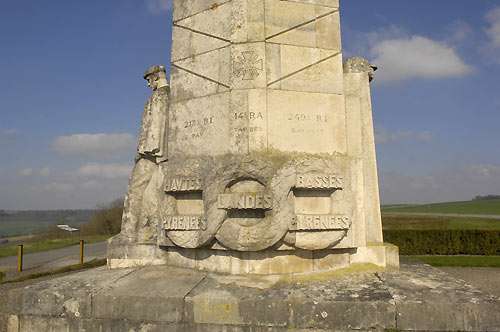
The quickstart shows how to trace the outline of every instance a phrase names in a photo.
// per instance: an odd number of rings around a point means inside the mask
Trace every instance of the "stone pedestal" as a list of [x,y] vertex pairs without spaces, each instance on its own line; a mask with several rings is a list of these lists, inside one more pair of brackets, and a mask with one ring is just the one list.
[[205,332],[221,331],[234,332],[265,332],[388,331],[500,331],[500,303],[498,298],[482,293],[465,283],[429,266],[403,264],[400,272],[385,272],[371,264],[356,264],[348,268],[335,272],[274,276],[246,276],[223,275],[163,266],[112,270],[101,268],[28,285],[7,289],[7,285],[0,285],[0,331],[17,332],[46,331],[120,331]]
[[354,263],[372,263],[384,267],[397,267],[397,250],[386,250],[383,244],[370,91],[373,69],[366,60],[355,58],[343,62],[340,27],[340,10],[338,0],[235,0],[231,1],[173,0],[173,35],[169,113],[166,142],[168,161],[159,165],[154,178],[156,184],[148,186],[140,223],[152,236],[137,243],[116,238],[110,242],[109,265],[113,267],[142,264],[170,264],[228,273],[277,273],[308,272],[340,267]]

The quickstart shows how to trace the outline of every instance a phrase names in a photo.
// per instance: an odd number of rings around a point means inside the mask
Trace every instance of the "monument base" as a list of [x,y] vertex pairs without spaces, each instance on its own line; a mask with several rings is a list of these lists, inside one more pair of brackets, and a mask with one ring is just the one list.
[[108,267],[113,269],[157,265],[166,265],[174,267],[195,269],[202,271],[227,274],[244,275],[252,274],[259,275],[265,275],[326,272],[347,268],[354,264],[373,264],[380,268],[399,269],[399,252],[396,246],[384,243],[375,243],[368,246],[355,249],[338,249],[313,251],[299,250],[268,250],[260,252],[242,252],[227,250],[203,249],[185,249],[174,247],[164,247],[160,248],[155,245],[126,244],[118,237],[111,239],[108,248]]
[[0,331],[16,332],[23,331],[103,331],[252,332],[293,331],[297,332],[342,331],[383,331],[388,329],[402,331],[500,331],[500,303],[498,298],[485,294],[437,269],[421,264],[403,264],[399,272],[385,272],[372,265],[359,265],[334,272],[279,276],[241,276],[212,274],[195,270],[159,266],[125,269],[99,268],[25,286],[0,285]]

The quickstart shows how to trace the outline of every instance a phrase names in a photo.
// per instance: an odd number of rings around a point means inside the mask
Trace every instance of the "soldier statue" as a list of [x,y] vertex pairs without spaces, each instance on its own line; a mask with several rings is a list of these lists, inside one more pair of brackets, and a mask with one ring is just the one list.
[[124,210],[122,218],[122,225],[121,236],[131,242],[142,242],[147,241],[141,234],[143,229],[148,223],[145,208],[146,191],[154,176],[158,171],[161,164],[167,160],[166,145],[166,131],[168,118],[169,85],[166,75],[165,67],[156,65],[149,68],[144,74],[144,78],[147,82],[148,87],[152,88],[152,93],[145,105],[143,114],[135,165],[131,176],[127,195],[125,199]]

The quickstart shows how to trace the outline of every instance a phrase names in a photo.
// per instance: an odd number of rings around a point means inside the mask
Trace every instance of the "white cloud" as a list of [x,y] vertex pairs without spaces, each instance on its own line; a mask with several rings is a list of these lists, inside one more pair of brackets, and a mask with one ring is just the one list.
[[15,129],[4,129],[0,131],[0,134],[3,136],[14,136],[18,134],[18,131]]
[[51,172],[50,168],[46,167],[42,168],[39,172],[40,176],[46,177],[50,176]]
[[375,136],[377,144],[381,144],[394,143],[405,141],[414,141],[426,143],[433,141],[433,134],[428,131],[411,131],[409,130],[405,131],[401,131],[391,132],[383,128],[381,128],[376,130]]
[[172,6],[172,0],[146,0],[146,4],[148,8],[149,11],[154,14],[158,14],[171,10]]
[[446,40],[452,43],[461,43],[466,41],[472,39],[475,32],[472,26],[468,23],[462,20],[458,20],[451,23],[445,30],[445,36]]
[[121,164],[113,163],[109,164],[95,163],[90,163],[80,167],[77,171],[76,174],[84,177],[112,179],[125,178],[129,177],[132,168],[130,164]]
[[467,169],[471,174],[484,178],[495,178],[500,179],[500,165],[479,164],[477,165],[473,165],[468,167]]
[[80,185],[82,189],[87,190],[94,190],[103,188],[103,183],[99,181],[95,180],[90,180],[84,182]]
[[43,190],[50,192],[61,193],[66,193],[74,190],[75,189],[75,185],[70,183],[58,182],[53,182],[48,184],[43,187]]
[[398,81],[412,79],[435,79],[455,77],[460,77],[468,74],[473,70],[460,57],[454,48],[442,42],[437,41],[424,37],[415,35],[408,37],[399,37],[380,40],[372,45],[370,52],[373,59],[372,62],[380,68],[377,74],[377,79],[381,81]]
[[24,176],[27,177],[32,176],[34,172],[32,168],[23,168],[25,169],[21,169],[18,173],[20,176]]
[[14,129],[0,129],[0,144],[3,143],[11,142],[18,134],[18,131]]
[[61,136],[55,139],[52,144],[52,148],[59,153],[63,155],[74,155],[98,157],[104,157],[109,156],[113,157],[125,153],[132,152],[135,145],[135,139],[133,135],[126,133],[111,134],[101,133],[99,134],[77,134],[66,136]]
[[489,25],[489,26],[486,30],[486,32],[490,39],[491,45],[495,48],[500,48],[500,7],[497,7],[493,9],[486,15],[486,19]]

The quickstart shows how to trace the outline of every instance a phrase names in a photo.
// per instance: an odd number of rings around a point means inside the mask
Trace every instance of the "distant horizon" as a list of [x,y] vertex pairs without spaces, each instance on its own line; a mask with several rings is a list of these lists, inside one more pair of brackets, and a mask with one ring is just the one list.
[[[96,211],[100,209],[104,208],[109,204],[117,200],[113,200],[112,202],[100,204],[102,205],[102,207],[86,208],[64,209],[45,209],[38,210],[40,209],[15,210],[1,209],[0,207],[0,212],[6,212],[4,213],[15,212],[27,212],[38,211],[42,212],[61,211]],[[469,200],[455,201],[444,201],[434,202],[414,203],[410,202],[394,203],[384,203],[380,205],[381,207],[391,205],[428,205],[437,204],[450,203],[454,203],[471,202],[476,200],[474,198]],[[500,200],[500,194],[498,195],[484,195],[487,196],[499,196],[496,198],[486,199],[489,200]]]
[[[38,210],[87,209],[110,202],[125,194],[135,154],[137,135],[144,103],[150,93],[142,77],[144,70],[152,64],[165,64],[169,71],[172,21],[171,2],[167,0],[79,1],[54,0],[49,2],[8,1],[0,14],[0,41],[4,44],[0,69],[5,77],[0,82],[0,109],[3,117],[0,126],[0,208],[25,211]],[[382,0],[378,1],[341,1],[343,57],[363,56],[379,67],[372,85],[373,110],[376,133],[381,200],[383,204],[464,201],[476,195],[500,191],[500,93],[500,4],[487,0],[463,0],[420,1]]]

